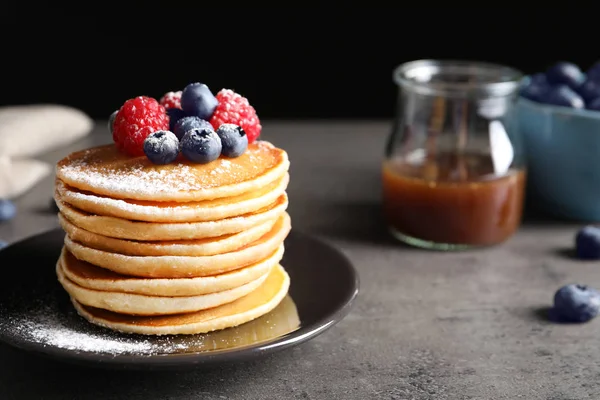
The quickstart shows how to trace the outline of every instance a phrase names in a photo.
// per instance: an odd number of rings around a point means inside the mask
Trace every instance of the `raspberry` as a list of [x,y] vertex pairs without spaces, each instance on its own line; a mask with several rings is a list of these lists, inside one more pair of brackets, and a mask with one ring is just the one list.
[[163,95],[164,96],[160,99],[159,103],[165,107],[166,109],[175,108],[181,109],[181,99],[182,91],[178,91],[176,92],[170,91]]
[[169,129],[169,119],[163,106],[158,103],[155,99],[144,96],[139,96],[135,98],[127,100],[121,107],[116,116],[113,129],[113,139],[118,149],[123,152],[132,156],[144,156],[143,143],[147,136],[154,132]]
[[251,106],[246,98],[229,89],[222,89],[216,96],[219,103],[212,116],[210,122],[216,131],[224,123],[238,125],[245,131],[248,138],[248,143],[254,142],[260,135],[262,127],[256,113],[255,109]]

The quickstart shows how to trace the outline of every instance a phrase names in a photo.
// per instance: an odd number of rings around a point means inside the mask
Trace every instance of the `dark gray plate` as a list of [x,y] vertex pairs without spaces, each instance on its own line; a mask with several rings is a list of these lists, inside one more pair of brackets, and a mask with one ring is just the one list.
[[92,325],[78,316],[55,276],[55,265],[65,236],[61,230],[53,230],[7,247],[0,252],[0,263],[3,278],[0,282],[0,339],[10,345],[29,351],[63,360],[100,366],[132,368],[174,368],[242,361],[296,345],[315,337],[341,320],[349,311],[352,303],[358,292],[358,276],[348,259],[336,249],[313,237],[292,231],[285,242],[285,253],[282,264],[290,275],[291,285],[288,297],[272,312],[256,320],[238,327],[203,335],[151,336],[121,334]]

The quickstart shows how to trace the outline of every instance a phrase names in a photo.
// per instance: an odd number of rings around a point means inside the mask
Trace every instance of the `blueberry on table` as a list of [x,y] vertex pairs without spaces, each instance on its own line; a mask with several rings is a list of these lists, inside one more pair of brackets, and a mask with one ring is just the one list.
[[8,246],[8,243],[2,240],[0,240],[0,249],[1,249]]
[[5,199],[0,199],[0,222],[10,220],[14,218],[16,214],[16,207],[12,201]]
[[109,117],[108,124],[108,128],[111,135],[113,134],[113,130],[114,122],[116,118],[118,111],[119,110],[115,110]]
[[575,237],[575,248],[577,257],[581,259],[592,260],[600,259],[600,227],[590,225],[582,228],[578,231]]
[[207,85],[200,83],[191,83],[184,88],[181,95],[181,108],[185,111],[187,115],[196,116],[207,121],[211,117],[219,102],[209,89]]
[[553,311],[556,318],[563,322],[586,322],[597,316],[600,310],[600,293],[596,290],[585,285],[574,284],[570,284],[560,288],[554,295],[554,304]]
[[541,102],[548,104],[567,107],[578,109],[581,109],[585,107],[585,103],[582,97],[567,85],[562,84],[553,86],[542,96]]
[[585,79],[585,76],[579,67],[573,63],[567,62],[558,62],[546,70],[546,77],[549,83],[553,85],[560,84],[566,85],[573,89],[577,88]]
[[183,118],[185,117],[185,113],[182,109],[176,108],[169,108],[165,110],[167,111],[166,112],[169,117],[169,127],[170,131],[175,133],[175,127],[178,121]]
[[144,141],[143,150],[147,157],[152,163],[162,165],[168,164],[176,160],[179,153],[179,141],[173,133],[169,131],[159,131],[151,133]]
[[206,129],[213,130],[212,125],[207,121],[200,118],[196,116],[187,116],[180,119],[175,125],[173,131],[177,137],[181,140],[186,132],[195,129]]
[[222,148],[222,144],[220,138],[213,129],[194,129],[185,133],[181,141],[181,151],[184,157],[190,161],[195,163],[204,164],[211,162],[219,158]]
[[221,140],[222,146],[221,154],[231,158],[238,157],[244,153],[248,146],[248,138],[244,130],[240,126],[233,124],[223,124],[215,131]]

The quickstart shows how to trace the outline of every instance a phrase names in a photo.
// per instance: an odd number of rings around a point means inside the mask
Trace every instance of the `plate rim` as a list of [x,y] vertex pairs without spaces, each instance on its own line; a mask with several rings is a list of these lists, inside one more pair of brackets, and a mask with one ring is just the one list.
[[[153,369],[203,366],[234,361],[239,362],[259,356],[270,354],[294,346],[299,345],[327,331],[338,323],[349,314],[360,291],[360,278],[358,272],[346,254],[331,243],[326,239],[293,228],[289,235],[293,235],[327,248],[331,251],[337,253],[349,274],[349,281],[353,283],[353,287],[349,288],[335,311],[306,326],[301,326],[297,329],[275,338],[256,344],[250,344],[243,347],[232,348],[206,352],[197,352],[178,354],[113,354],[83,351],[70,350],[25,339],[19,340],[22,336],[10,335],[0,329],[0,342],[16,349],[49,358],[66,362],[91,366],[134,369]],[[27,237],[11,244],[0,250],[0,254],[9,248],[46,235],[65,234],[61,228],[53,228]]]

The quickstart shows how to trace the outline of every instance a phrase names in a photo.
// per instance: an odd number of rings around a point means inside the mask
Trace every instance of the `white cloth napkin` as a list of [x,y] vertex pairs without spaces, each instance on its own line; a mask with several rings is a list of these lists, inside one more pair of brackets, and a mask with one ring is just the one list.
[[26,192],[52,171],[53,165],[32,158],[43,153],[71,143],[89,134],[93,127],[93,120],[84,112],[68,106],[48,104],[35,105],[11,106],[0,107],[0,198],[11,199]]

